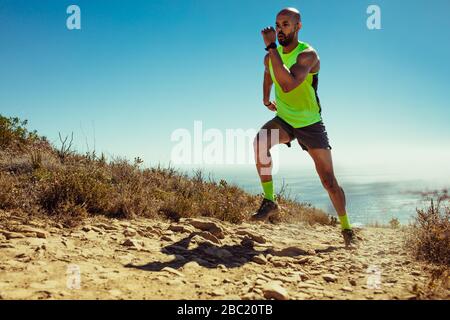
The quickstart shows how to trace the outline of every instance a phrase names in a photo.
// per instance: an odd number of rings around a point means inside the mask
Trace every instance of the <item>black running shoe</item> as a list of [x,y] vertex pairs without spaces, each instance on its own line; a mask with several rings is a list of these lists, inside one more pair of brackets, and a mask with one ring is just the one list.
[[352,245],[352,244],[355,245],[356,243],[356,236],[353,230],[351,229],[345,229],[341,231],[344,239],[345,246],[348,247]]
[[260,207],[257,212],[253,215],[252,214],[251,220],[256,221],[264,221],[268,219],[279,211],[279,207],[278,204],[272,201],[264,198]]

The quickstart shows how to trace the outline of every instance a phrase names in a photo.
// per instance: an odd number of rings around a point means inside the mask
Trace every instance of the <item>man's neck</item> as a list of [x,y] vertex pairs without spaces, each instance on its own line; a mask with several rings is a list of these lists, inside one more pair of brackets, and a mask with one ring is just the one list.
[[298,43],[298,39],[294,39],[288,46],[283,47],[283,53],[285,54],[289,53],[295,49],[296,47],[297,49]]

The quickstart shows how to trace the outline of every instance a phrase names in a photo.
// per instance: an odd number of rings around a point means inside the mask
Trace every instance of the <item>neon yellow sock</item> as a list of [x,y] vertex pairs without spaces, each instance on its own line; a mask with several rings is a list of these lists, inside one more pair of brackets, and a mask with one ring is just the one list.
[[351,229],[351,226],[349,222],[348,216],[346,213],[342,216],[338,215],[341,225],[341,227],[343,230],[347,230]]
[[270,182],[262,182],[262,185],[264,193],[264,198],[272,201],[276,201],[274,199],[274,190],[273,181],[268,181]]

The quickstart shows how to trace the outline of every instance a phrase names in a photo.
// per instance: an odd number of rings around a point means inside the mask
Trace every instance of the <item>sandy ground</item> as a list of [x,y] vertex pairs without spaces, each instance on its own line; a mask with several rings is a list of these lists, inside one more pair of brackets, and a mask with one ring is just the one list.
[[[358,234],[361,239],[357,247],[350,249],[344,247],[338,227],[320,226],[313,227],[300,224],[250,224],[234,225],[211,219],[186,219],[176,222],[140,219],[125,221],[98,218],[86,220],[78,228],[68,229],[54,222],[35,220],[27,221],[19,217],[10,217],[7,226],[0,224],[0,299],[301,299],[414,299],[430,278],[426,267],[410,258],[402,245],[404,234],[399,230],[380,228],[361,229]],[[444,299],[450,298],[448,291]]]

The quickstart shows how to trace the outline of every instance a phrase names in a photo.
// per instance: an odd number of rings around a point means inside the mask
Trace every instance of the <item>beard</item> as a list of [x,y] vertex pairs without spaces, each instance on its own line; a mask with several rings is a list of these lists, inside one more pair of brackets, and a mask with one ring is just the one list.
[[[287,35],[282,34],[283,36],[281,40],[278,36],[278,40],[280,44],[280,45],[284,47],[289,45],[290,44],[291,44],[294,39],[294,33],[291,33]],[[281,34],[277,35],[280,36],[280,35]]]

